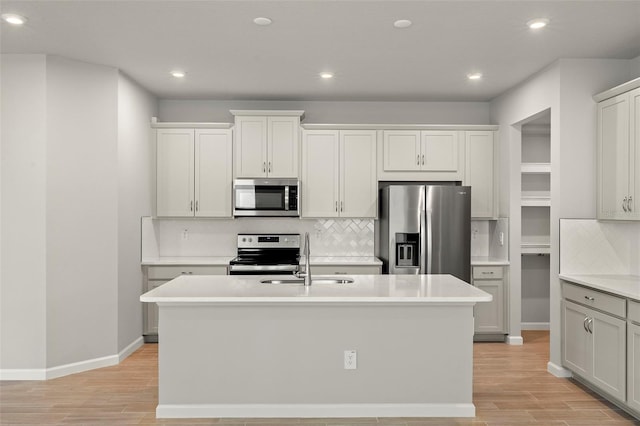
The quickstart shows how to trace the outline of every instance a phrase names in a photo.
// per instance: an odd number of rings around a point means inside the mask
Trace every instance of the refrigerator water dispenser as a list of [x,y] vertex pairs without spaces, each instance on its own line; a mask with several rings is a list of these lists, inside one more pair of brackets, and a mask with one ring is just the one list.
[[419,233],[396,233],[396,265],[399,267],[414,267],[419,266]]

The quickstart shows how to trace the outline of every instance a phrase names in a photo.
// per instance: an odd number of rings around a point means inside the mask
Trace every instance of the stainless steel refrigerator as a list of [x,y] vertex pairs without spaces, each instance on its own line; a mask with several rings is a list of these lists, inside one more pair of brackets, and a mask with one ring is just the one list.
[[391,185],[380,189],[379,234],[379,255],[383,262],[383,272],[390,274],[451,274],[469,283],[471,278],[470,253],[470,205],[471,187],[466,186],[416,185]]

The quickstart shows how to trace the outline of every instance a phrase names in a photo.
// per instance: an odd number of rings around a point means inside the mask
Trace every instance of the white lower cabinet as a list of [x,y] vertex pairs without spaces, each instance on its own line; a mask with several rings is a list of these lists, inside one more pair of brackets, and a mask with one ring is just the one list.
[[563,287],[562,344],[562,353],[563,365],[584,380],[618,400],[624,402],[626,397],[626,321],[617,316],[624,316],[624,299],[590,289],[584,289],[564,282]]
[[381,266],[379,265],[312,265],[312,275],[340,275],[344,274],[361,275],[374,275],[381,274]]
[[[227,265],[204,265],[190,266],[168,265],[166,266],[143,266],[143,270],[144,284],[143,293],[150,291],[181,275],[227,275]],[[158,342],[158,306],[154,303],[143,303],[143,336],[145,342]]]
[[629,307],[627,329],[627,404],[633,409],[640,413],[640,302],[629,301]]
[[474,330],[477,338],[491,336],[495,336],[497,340],[503,340],[504,336],[508,332],[507,327],[507,314],[508,310],[506,306],[507,295],[506,274],[503,266],[472,266],[472,285],[492,295],[493,300],[490,302],[477,303],[474,308]]

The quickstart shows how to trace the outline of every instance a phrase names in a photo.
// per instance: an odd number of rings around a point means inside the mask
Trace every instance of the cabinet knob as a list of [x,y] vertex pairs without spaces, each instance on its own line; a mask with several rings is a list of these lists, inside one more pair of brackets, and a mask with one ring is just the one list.
[[593,297],[588,296],[584,296],[586,300],[593,301],[596,299]]

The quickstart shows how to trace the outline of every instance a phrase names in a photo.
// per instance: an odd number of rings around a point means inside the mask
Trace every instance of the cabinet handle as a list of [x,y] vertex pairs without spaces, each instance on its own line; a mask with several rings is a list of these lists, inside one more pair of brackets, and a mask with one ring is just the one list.
[[335,211],[338,212],[338,203],[336,200],[335,205]]
[[487,275],[491,275],[495,272],[491,271],[482,271],[482,274]]
[[593,334],[593,327],[592,329],[593,323],[593,318],[589,318],[587,322],[587,326],[589,333]]
[[199,202],[200,201],[196,200],[195,205],[195,211],[197,212],[199,209]]
[[343,201],[341,201],[340,204],[340,210],[341,212],[344,211],[343,206],[344,208],[343,203]]
[[584,296],[586,300],[593,301],[596,299],[593,297],[588,296]]
[[268,172],[270,173],[272,170],[271,162],[268,162]]
[[420,165],[420,156],[418,153],[417,158],[417,165]]
[[422,165],[426,164],[425,163],[425,157],[423,153],[422,158]]
[[193,199],[190,203],[190,211],[193,211]]
[[625,212],[628,212],[627,205],[627,197],[625,197],[622,203],[622,207]]
[[587,317],[585,317],[583,321],[583,327],[587,333],[588,331],[589,333],[589,330],[587,326],[587,321],[590,319]]
[[632,206],[632,196],[629,196],[628,198],[627,207],[629,212],[631,212],[633,211]]
[[181,275],[192,275],[192,272],[190,271],[185,271],[181,272]]

